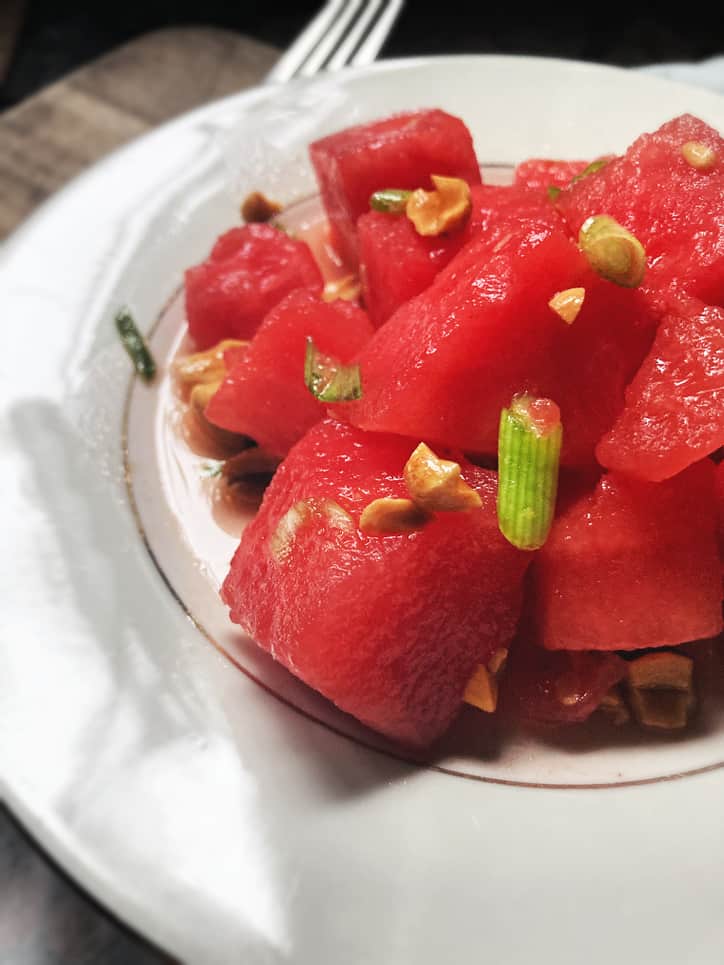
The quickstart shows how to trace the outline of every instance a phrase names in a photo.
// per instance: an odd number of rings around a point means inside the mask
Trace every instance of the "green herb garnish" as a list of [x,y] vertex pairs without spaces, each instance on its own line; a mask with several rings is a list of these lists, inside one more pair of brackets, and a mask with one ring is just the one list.
[[600,158],[592,162],[578,174],[573,177],[570,182],[570,186],[585,178],[595,173],[607,165],[610,159],[606,158]]
[[304,371],[304,381],[310,392],[322,402],[340,402],[353,401],[361,398],[362,392],[359,364],[344,365],[335,359],[320,352],[316,347],[311,337],[307,337]]
[[118,311],[115,317],[116,328],[123,344],[135,367],[136,371],[145,381],[150,382],[154,377],[156,370],[156,364],[128,308],[124,307]]
[[578,244],[594,271],[607,280],[624,287],[637,287],[643,280],[646,267],[646,252],[639,240],[630,232],[610,216],[602,214],[588,218],[580,228]]
[[522,550],[536,550],[545,543],[553,520],[556,500],[562,432],[558,407],[550,400],[523,395],[514,399],[510,407],[502,410],[500,419],[498,453],[498,486],[497,509],[499,528],[509,542]]
[[412,192],[408,190],[398,189],[385,189],[374,192],[371,196],[369,202],[371,208],[375,211],[392,214],[401,214],[405,213],[407,202]]

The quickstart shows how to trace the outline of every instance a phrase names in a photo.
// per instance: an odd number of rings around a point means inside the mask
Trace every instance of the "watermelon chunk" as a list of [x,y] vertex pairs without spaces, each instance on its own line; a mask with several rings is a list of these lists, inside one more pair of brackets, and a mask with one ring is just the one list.
[[394,536],[365,536],[356,529],[361,510],[375,497],[406,495],[401,471],[417,441],[386,435],[374,435],[328,420],[316,425],[291,451],[274,476],[257,517],[245,531],[221,592],[234,620],[279,662],[344,710],[381,733],[406,744],[424,746],[441,735],[458,712],[465,686],[477,663],[487,661],[496,649],[507,646],[514,632],[521,602],[521,582],[530,557],[513,548],[499,533],[496,518],[496,474],[462,461],[463,476],[481,495],[483,508],[461,513],[439,514],[419,532]]
[[285,295],[298,288],[304,288],[316,295],[322,294],[323,279],[308,245],[267,224],[250,224],[229,230],[218,239],[207,260],[185,271],[185,304],[190,335],[199,349],[207,348],[226,338],[248,339],[253,335],[264,317]]
[[304,381],[304,363],[307,337],[311,337],[320,351],[344,363],[350,362],[372,335],[372,327],[365,312],[352,303],[340,300],[324,303],[306,290],[298,290],[287,296],[268,314],[246,350],[239,357],[205,409],[206,419],[221,428],[250,437],[271,454],[283,457],[308,429],[324,416],[324,406],[308,390]]
[[430,174],[455,176],[475,185],[481,181],[471,135],[460,119],[440,110],[424,110],[392,116],[377,122],[355,126],[316,141],[310,147],[310,154],[336,246],[352,268],[358,261],[356,227],[357,219],[369,209],[369,196],[377,190],[391,187],[404,189],[431,188]]
[[597,447],[597,456],[602,465],[647,480],[662,480],[673,476],[692,463],[713,452],[724,444],[724,309],[705,305],[693,299],[679,299],[662,321],[651,349],[627,390],[625,407],[610,431]]
[[398,307],[429,287],[437,274],[460,249],[468,234],[462,231],[447,236],[425,237],[418,234],[411,221],[404,215],[398,216],[371,211],[358,218],[357,227],[359,246],[360,276],[364,304],[374,325],[378,327],[390,317]]
[[475,185],[471,191],[471,213],[469,221],[462,230],[435,237],[421,237],[408,218],[371,211],[361,216],[357,223],[361,278],[365,304],[377,328],[400,306],[428,288],[438,274],[473,238],[482,237],[486,239],[484,250],[490,252],[513,231],[518,232],[522,224],[545,228],[559,220],[548,200],[525,188],[508,185]]
[[564,428],[564,441],[561,459],[564,466],[583,468],[597,465],[597,446],[602,438],[612,427],[624,408],[626,390],[651,347],[655,334],[658,317],[644,293],[620,287],[599,278],[591,271],[583,276],[581,283],[587,293],[579,315],[570,327],[560,332],[555,348],[556,370],[554,381],[544,386],[545,393],[558,403]]
[[602,478],[594,491],[573,502],[556,518],[547,542],[537,555],[531,570],[539,637],[546,648],[573,650],[621,650],[666,646],[714,636],[722,630],[721,575],[715,528],[714,465],[706,459],[664,483],[645,483],[612,473]]
[[603,698],[626,674],[627,663],[614,653],[557,651],[544,650],[522,631],[511,644],[507,665],[500,684],[499,708],[501,714],[514,719],[544,724],[566,724],[583,722],[598,708]]
[[517,165],[514,172],[514,184],[533,190],[538,194],[545,193],[549,187],[563,188],[568,186],[573,178],[585,170],[589,165],[590,161],[569,161],[539,158],[530,158]]
[[[646,302],[639,293],[619,288],[594,276],[582,254],[560,226],[551,205],[537,199],[520,227],[517,215],[501,213],[481,226],[479,236],[467,244],[424,292],[401,307],[376,334],[360,355],[364,398],[336,411],[338,416],[364,429],[415,436],[481,454],[496,454],[499,414],[515,394],[526,391],[550,396],[560,405],[564,427],[563,462],[572,465],[593,463],[595,445],[622,407],[624,389],[650,345],[652,335]],[[583,308],[573,325],[567,326],[547,305],[557,291],[581,286],[587,290]],[[520,203],[511,204],[511,210],[521,211]]]
[[552,227],[563,227],[562,220],[548,198],[541,196],[539,192],[520,185],[503,185],[481,184],[471,189],[472,212],[467,228],[467,241],[479,237],[486,252],[493,252],[498,246],[502,246],[513,233],[517,235],[527,230],[530,234],[540,231],[546,234]]
[[[591,215],[608,214],[633,233],[643,245],[647,254],[647,284],[667,288],[673,286],[715,304],[724,304],[724,141],[715,130],[691,115],[682,115],[661,126],[656,132],[640,136],[623,156],[613,160],[597,172],[577,182],[559,196],[557,205],[576,237],[583,222]],[[681,147],[689,142],[700,142],[712,148],[717,156],[713,166],[705,170],[694,168],[684,158]]]
[[717,531],[720,559],[722,567],[722,578],[724,584],[724,462],[720,462],[716,467],[715,474],[715,487],[717,510]]
[[[512,243],[491,258],[485,240],[473,241],[454,259],[425,292],[403,305],[375,335],[360,356],[364,397],[335,412],[359,427],[374,431],[392,432],[455,446],[475,453],[496,451],[499,412],[515,392],[523,390],[534,360],[551,358],[550,350],[560,323],[540,295],[540,277],[548,278],[549,297],[559,288],[572,287],[583,269],[581,257],[562,231],[551,228],[542,242],[527,246]],[[517,337],[509,337],[513,326]]]

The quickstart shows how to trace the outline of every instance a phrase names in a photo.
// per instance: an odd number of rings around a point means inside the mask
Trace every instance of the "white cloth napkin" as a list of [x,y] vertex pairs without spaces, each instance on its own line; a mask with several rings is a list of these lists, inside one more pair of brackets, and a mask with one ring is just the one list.
[[694,63],[669,63],[649,65],[638,69],[672,80],[707,88],[724,95],[724,55],[718,55],[709,59]]

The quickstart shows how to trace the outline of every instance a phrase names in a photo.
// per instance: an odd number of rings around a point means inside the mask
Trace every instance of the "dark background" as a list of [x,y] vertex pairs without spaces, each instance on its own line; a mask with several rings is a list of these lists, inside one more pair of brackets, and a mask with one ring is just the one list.
[[[531,4],[453,0],[437,3],[409,0],[381,55],[388,57],[447,52],[534,54],[574,58],[626,66],[667,61],[697,60],[724,52],[724,29],[720,6],[714,3],[672,4],[621,3],[580,0],[572,5]],[[0,109],[11,105],[75,67],[149,30],[180,24],[211,25],[243,32],[282,48],[288,44],[322,3],[302,0],[267,0],[263,3],[245,3],[241,0],[121,0],[24,0],[25,14],[10,68],[0,88]],[[2,4],[19,4],[21,0],[0,0]]]

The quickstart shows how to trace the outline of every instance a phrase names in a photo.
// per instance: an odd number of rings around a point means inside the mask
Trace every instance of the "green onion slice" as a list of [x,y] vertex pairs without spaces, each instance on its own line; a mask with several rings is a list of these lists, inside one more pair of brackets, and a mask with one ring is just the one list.
[[371,208],[375,211],[392,214],[401,214],[405,213],[407,202],[412,192],[408,190],[396,189],[385,189],[374,192],[371,196],[369,202]]
[[646,252],[639,240],[613,218],[604,214],[588,217],[579,230],[578,244],[594,271],[607,280],[624,287],[635,288],[643,282],[646,266]]
[[585,178],[599,171],[609,163],[610,159],[604,157],[593,161],[578,174],[573,177],[570,182],[570,186]]
[[320,352],[315,345],[312,337],[307,337],[304,371],[304,381],[310,392],[322,402],[345,402],[361,399],[362,393],[359,364],[344,365],[335,359]]
[[499,476],[498,485],[497,508],[499,528],[509,542],[522,550],[537,550],[545,543],[553,520],[556,501],[562,432],[558,406],[550,400],[523,395],[513,399],[510,407],[502,409],[499,428],[498,467]]
[[134,365],[137,372],[145,381],[150,382],[154,377],[156,370],[156,364],[128,308],[123,307],[115,316],[115,322],[118,333],[123,344]]

